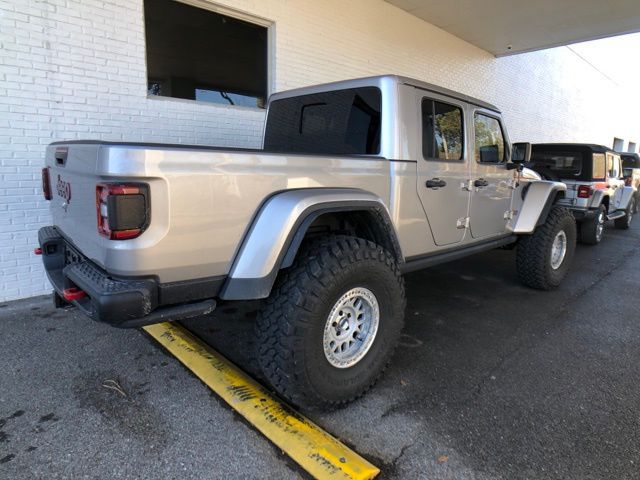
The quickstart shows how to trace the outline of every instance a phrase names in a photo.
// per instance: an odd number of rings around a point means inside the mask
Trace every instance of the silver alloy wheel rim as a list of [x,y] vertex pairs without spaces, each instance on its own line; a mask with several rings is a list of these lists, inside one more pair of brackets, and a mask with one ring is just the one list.
[[633,218],[633,208],[631,208],[628,213],[627,220],[627,225],[630,226]]
[[334,305],[329,314],[324,328],[323,343],[325,356],[331,365],[337,368],[348,368],[358,363],[367,353],[372,345],[377,333],[380,319],[380,312],[378,302],[374,294],[369,290],[363,287],[356,287],[346,292]]
[[567,249],[567,240],[566,233],[562,230],[557,233],[557,234],[553,241],[551,253],[551,265],[552,269],[557,270],[561,266],[566,255]]
[[605,221],[604,214],[605,213],[601,211],[598,217],[598,221],[596,229],[596,238],[598,242],[601,240],[603,234]]

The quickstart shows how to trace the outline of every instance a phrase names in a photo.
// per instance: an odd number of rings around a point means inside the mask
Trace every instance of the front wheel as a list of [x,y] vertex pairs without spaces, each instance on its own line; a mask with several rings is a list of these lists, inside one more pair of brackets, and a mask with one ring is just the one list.
[[295,404],[314,409],[330,409],[347,403],[359,397],[373,385],[388,363],[400,336],[403,325],[405,302],[404,283],[397,264],[393,257],[380,246],[358,237],[330,235],[314,240],[301,249],[293,266],[282,273],[258,318],[256,325],[259,363],[265,376],[278,393]]
[[600,205],[595,216],[588,220],[582,222],[580,226],[580,241],[585,244],[592,245],[596,245],[600,243],[603,237],[605,227],[607,211],[605,205]]
[[577,233],[575,220],[570,210],[555,205],[549,213],[545,223],[536,229],[532,235],[524,236],[518,242],[516,261],[517,271],[520,281],[527,286],[542,290],[549,290],[558,286],[567,274],[574,254]]
[[632,220],[634,215],[635,207],[635,200],[632,200],[623,217],[614,220],[614,228],[619,229],[625,230],[630,228]]

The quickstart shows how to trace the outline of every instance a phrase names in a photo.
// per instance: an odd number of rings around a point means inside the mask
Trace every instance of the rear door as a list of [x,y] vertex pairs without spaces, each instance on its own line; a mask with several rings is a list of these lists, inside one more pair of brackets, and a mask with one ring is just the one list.
[[418,152],[417,187],[419,197],[428,220],[435,243],[440,246],[457,244],[464,239],[467,225],[470,193],[468,189],[469,161],[465,152],[468,142],[464,114],[464,103],[428,92],[416,90],[422,138],[422,150]]
[[509,143],[500,118],[496,113],[482,109],[476,109],[471,112],[469,121],[474,139],[473,158],[471,162],[471,174],[472,190],[470,208],[470,230],[473,238],[484,238],[503,234],[507,232],[508,213],[511,207],[511,201],[513,190],[513,172],[506,169],[509,151],[508,147]]

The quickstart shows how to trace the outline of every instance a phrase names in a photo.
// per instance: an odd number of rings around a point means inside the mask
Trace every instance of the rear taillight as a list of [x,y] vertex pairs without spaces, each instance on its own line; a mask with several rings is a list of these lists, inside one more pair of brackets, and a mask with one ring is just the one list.
[[42,169],[42,188],[45,200],[51,200],[52,197],[51,192],[49,169],[50,168],[46,167]]
[[112,240],[122,240],[135,238],[141,235],[149,223],[149,189],[147,184],[106,184],[96,185],[96,204],[98,233]]
[[578,188],[577,193],[577,197],[580,198],[588,198],[592,195],[593,191],[591,187],[592,186],[584,185],[580,185]]

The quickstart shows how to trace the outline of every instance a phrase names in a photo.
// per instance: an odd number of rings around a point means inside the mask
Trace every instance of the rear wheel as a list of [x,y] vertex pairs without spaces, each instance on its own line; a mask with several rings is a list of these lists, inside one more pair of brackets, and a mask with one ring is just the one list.
[[603,237],[606,219],[606,209],[604,205],[600,205],[596,215],[592,218],[581,223],[580,228],[580,241],[585,244],[592,245],[596,245],[600,243]]
[[389,362],[402,330],[405,304],[404,284],[398,266],[392,256],[380,246],[360,238],[348,236],[324,236],[307,244],[299,253],[293,266],[282,273],[257,320],[258,357],[263,373],[277,392],[295,404],[314,409],[328,409],[348,403],[365,393],[375,382]]
[[558,286],[567,274],[574,254],[577,234],[575,220],[571,212],[565,208],[556,206],[551,209],[544,225],[537,228],[532,235],[524,236],[518,242],[516,259],[518,276],[521,282],[530,287],[542,290],[549,290]]

